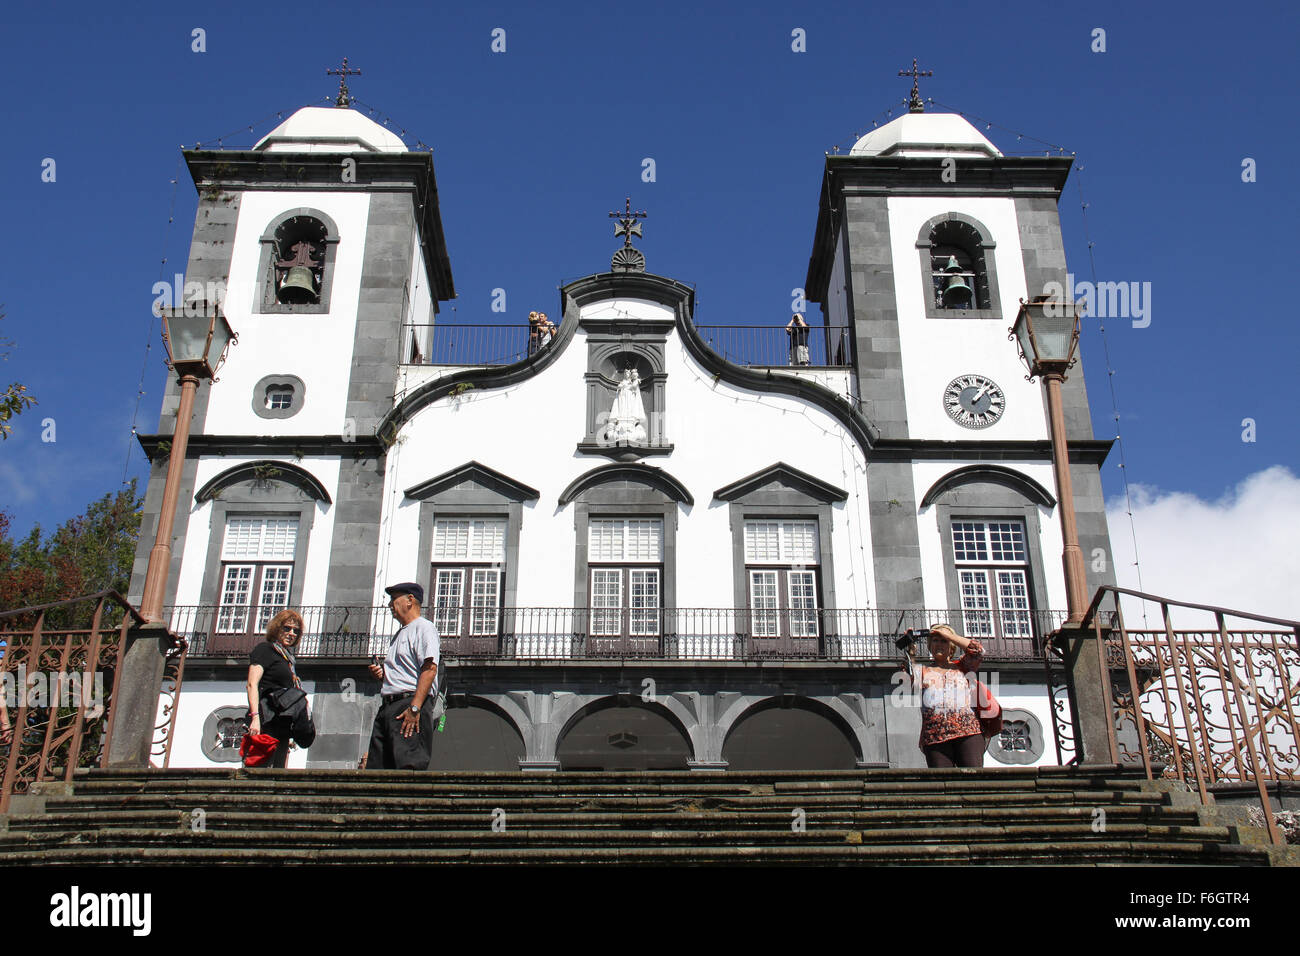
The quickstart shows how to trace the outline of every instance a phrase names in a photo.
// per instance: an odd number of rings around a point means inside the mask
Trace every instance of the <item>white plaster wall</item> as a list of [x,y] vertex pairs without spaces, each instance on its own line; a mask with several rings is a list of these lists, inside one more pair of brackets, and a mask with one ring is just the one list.
[[[525,505],[521,529],[517,603],[521,606],[568,606],[573,598],[575,539],[573,507],[557,507],[558,495],[579,475],[608,463],[606,457],[575,455],[576,444],[585,438],[587,341],[580,329],[561,357],[536,378],[501,389],[476,388],[456,398],[444,398],[420,411],[402,430],[388,460],[376,601],[381,602],[383,585],[399,579],[426,581],[429,570],[416,567],[418,540],[418,503],[403,500],[403,490],[474,459],[541,491],[540,501]],[[781,460],[846,490],[851,495],[845,506],[835,506],[832,539],[836,563],[838,603],[841,607],[870,600],[871,558],[863,459],[851,437],[829,414],[798,399],[741,389],[717,381],[687,354],[674,330],[666,342],[666,439],[676,447],[671,455],[648,458],[645,463],[669,472],[690,490],[696,504],[680,508],[677,535],[677,604],[681,607],[730,607],[733,602],[729,505],[712,500],[714,490]],[[589,304],[583,315],[625,314],[661,319],[672,314],[658,304],[633,299]]]
[[[1055,748],[1050,699],[1046,685],[1042,683],[1021,683],[1003,682],[994,676],[997,672],[995,667],[985,667],[979,671],[980,678],[989,688],[1004,710],[1017,709],[1031,712],[1040,723],[1044,744],[1044,752],[1040,758],[1030,763],[1017,766],[1055,766],[1058,762]],[[1002,763],[986,753],[985,767],[1016,766]],[[1064,712],[1065,719],[1069,719],[1068,702]],[[1063,753],[1063,759],[1068,760],[1072,753]]]
[[[297,435],[339,434],[343,429],[370,198],[368,194],[346,192],[244,192],[238,215],[225,308],[228,321],[239,337],[211,389],[205,431],[212,434]],[[340,240],[329,249],[335,259],[329,314],[262,314],[255,312],[262,235],[276,216],[299,207],[317,208],[335,220]],[[264,419],[252,412],[253,388],[263,376],[284,373],[296,375],[305,383],[305,407],[289,419]]]
[[[234,706],[247,710],[247,693],[245,679],[236,681],[185,681],[182,686],[179,708],[176,712],[169,768],[208,768],[215,767],[236,768],[242,765],[238,762],[220,762],[209,759],[203,752],[202,745],[204,725],[209,715],[219,707]],[[290,750],[287,768],[305,768],[307,764],[307,750],[300,748]],[[302,686],[309,696],[309,711],[314,711],[314,682],[304,680]],[[160,698],[157,720],[160,725],[164,718],[162,707],[168,698]],[[161,757],[154,757],[155,762],[161,763]]]
[[[412,269],[408,280],[409,302],[407,312],[403,319],[403,325],[413,327],[411,334],[425,356],[429,355],[429,346],[432,336],[431,326],[434,321],[433,301],[419,238],[418,230],[412,230]],[[400,345],[402,351],[399,355],[399,362],[409,361],[411,341],[407,340]]]
[[[196,506],[190,498],[192,509],[185,541],[181,572],[178,577],[175,604],[179,606],[198,605],[211,597],[201,593],[211,534],[222,535],[225,527],[212,528],[212,503],[208,501]],[[301,604],[307,606],[324,604],[335,506],[318,501],[308,547],[306,567],[293,569],[303,584]],[[283,460],[311,473],[329,493],[332,501],[337,502],[339,463],[337,458],[306,456],[301,460],[287,458]],[[258,456],[226,456],[200,459],[197,468],[196,488],[229,469],[251,461],[268,460]],[[256,506],[249,505],[246,514],[258,514]]]
[[[935,609],[947,608],[948,602],[940,530],[936,507],[930,506],[919,510],[918,525],[925,607]],[[1041,610],[1063,610],[1066,606],[1066,596],[1061,558],[1063,546],[1058,510],[1038,506],[1040,532],[1039,543],[1049,607]],[[916,461],[913,466],[915,501],[920,502],[935,482],[953,470],[970,465],[970,460]],[[1054,474],[1050,463],[1000,461],[999,465],[1018,472],[1035,481],[1055,496]]]
[[[1014,344],[1006,336],[1018,313],[1019,299],[1026,296],[1023,261],[1013,200],[1000,198],[904,197],[888,199],[890,230],[909,430],[911,438],[950,440],[977,438],[1004,440],[1034,440],[1048,437],[1040,382],[1028,383]],[[991,231],[1002,317],[998,319],[926,319],[925,299],[930,293],[930,276],[922,273],[916,239],[926,220],[948,212],[960,212],[978,220]],[[943,389],[955,376],[973,372],[992,378],[1006,394],[1006,410],[998,423],[981,430],[962,428],[947,415],[942,402]]]

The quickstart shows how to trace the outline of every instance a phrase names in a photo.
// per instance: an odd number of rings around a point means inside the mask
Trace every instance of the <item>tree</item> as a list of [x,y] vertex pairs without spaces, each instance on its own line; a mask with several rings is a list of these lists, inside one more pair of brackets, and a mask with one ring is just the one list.
[[[37,403],[33,397],[26,394],[26,386],[13,382],[0,396],[0,440],[7,440],[12,427],[9,423],[12,418]],[[12,340],[0,337],[0,360],[7,360],[14,344]],[[0,306],[0,321],[4,318],[3,306]]]
[[20,542],[15,543],[9,538],[10,517],[0,511],[0,609],[13,609],[57,602],[109,589],[125,594],[129,587],[141,522],[142,497],[137,493],[137,481],[133,478],[128,485],[91,503],[84,514],[67,520],[47,539],[42,541],[39,524]]

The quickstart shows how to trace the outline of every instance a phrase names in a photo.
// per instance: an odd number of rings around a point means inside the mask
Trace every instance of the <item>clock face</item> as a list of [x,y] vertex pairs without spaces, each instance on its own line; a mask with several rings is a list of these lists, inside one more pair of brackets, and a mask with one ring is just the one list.
[[946,386],[943,396],[943,404],[949,416],[961,426],[973,429],[987,428],[999,420],[1005,408],[1005,395],[999,386],[989,378],[976,374],[960,375]]

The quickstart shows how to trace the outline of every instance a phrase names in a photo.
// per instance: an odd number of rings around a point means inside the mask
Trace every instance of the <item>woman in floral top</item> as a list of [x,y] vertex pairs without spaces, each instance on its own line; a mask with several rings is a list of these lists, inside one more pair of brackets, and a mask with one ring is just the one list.
[[[912,678],[914,687],[920,691],[922,712],[920,745],[929,767],[982,767],[986,745],[974,707],[976,682],[973,675],[982,661],[983,649],[978,641],[960,636],[948,625],[933,625],[929,639],[930,665],[915,667]],[[962,653],[958,660],[951,659],[958,648]]]

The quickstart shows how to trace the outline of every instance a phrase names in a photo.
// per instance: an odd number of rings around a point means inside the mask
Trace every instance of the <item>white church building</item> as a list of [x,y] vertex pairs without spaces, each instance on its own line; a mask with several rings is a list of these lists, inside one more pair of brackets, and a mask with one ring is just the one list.
[[[692,287],[650,271],[631,239],[641,231],[629,205],[611,264],[562,287],[552,330],[443,325],[438,307],[456,296],[431,157],[352,109],[306,107],[247,150],[190,150],[184,154],[200,197],[186,280],[223,287],[222,310],[239,337],[215,383],[200,388],[184,467],[166,602],[171,626],[190,641],[173,729],[171,767],[225,766],[237,760],[248,652],[278,608],[296,607],[307,621],[298,661],[320,733],[311,750],[292,753],[289,766],[356,767],[379,695],[364,666],[394,631],[383,586],[417,580],[441,634],[448,719],[436,742],[433,769],[822,769],[921,765],[918,710],[897,689],[896,631],[943,621],[986,644],[984,678],[1006,708],[1006,730],[990,743],[987,766],[1056,763],[1052,712],[1065,704],[1049,687],[1038,647],[1065,614],[1062,542],[1042,385],[1029,381],[1007,334],[1021,303],[1067,272],[1057,209],[1070,158],[1005,156],[960,115],[911,112],[863,136],[847,155],[825,156],[823,185],[808,209],[807,331],[778,314],[767,329],[727,330],[696,326]],[[1063,389],[1082,553],[1110,555],[1099,470],[1111,443],[1093,439],[1081,366]],[[138,603],[160,506],[179,390],[171,381],[157,434],[140,439],[153,463],[131,597]],[[1109,561],[1089,564],[1088,592],[1112,580]]]

